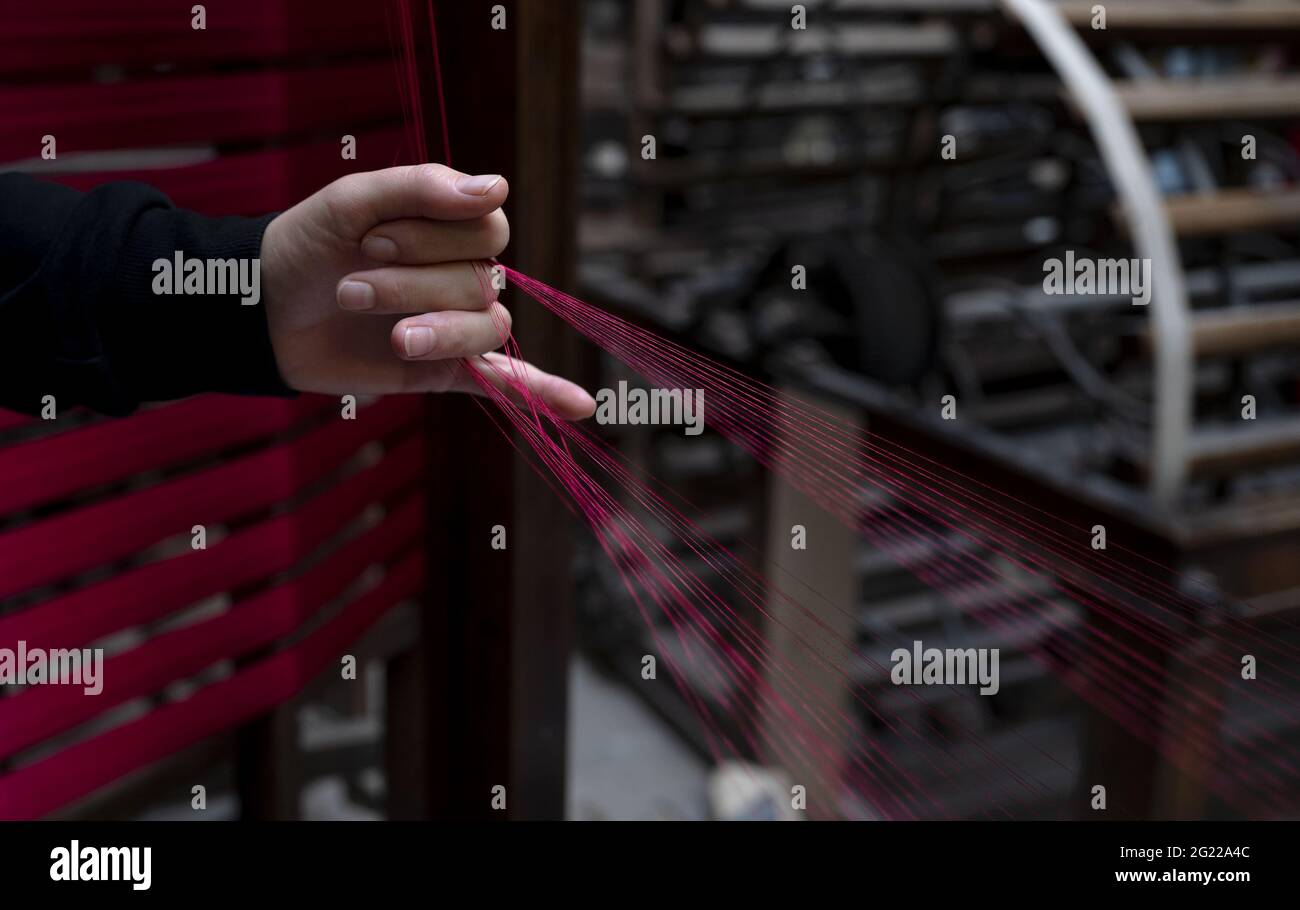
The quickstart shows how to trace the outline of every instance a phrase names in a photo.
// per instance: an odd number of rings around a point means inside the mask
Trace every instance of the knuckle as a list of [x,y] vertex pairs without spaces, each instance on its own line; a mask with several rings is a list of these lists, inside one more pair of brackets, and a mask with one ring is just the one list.
[[512,331],[513,319],[512,315],[508,309],[498,303],[492,306],[492,311],[494,326],[502,329],[506,332]]
[[473,353],[466,334],[462,327],[456,321],[448,321],[435,330],[436,343],[434,348],[441,356],[450,357],[464,356]]
[[500,255],[508,245],[510,238],[510,228],[508,219],[503,211],[499,209],[488,215],[485,241],[485,245],[488,251],[484,258],[491,258]]
[[359,222],[365,211],[366,179],[364,174],[349,174],[334,181],[322,191],[321,199],[327,212],[337,226],[349,228]]
[[433,179],[442,179],[449,173],[449,169],[444,165],[437,163],[428,162],[412,166],[407,173],[414,179],[425,181]]
[[401,313],[414,312],[412,302],[413,294],[408,279],[401,277],[395,276],[383,282],[384,291],[382,292],[386,298],[386,302],[392,311]]
[[452,171],[443,165],[435,163],[425,163],[410,167],[406,174],[412,192],[425,198],[433,186],[441,187],[450,183]]
[[327,192],[338,202],[354,200],[362,194],[365,177],[362,173],[351,173],[334,180],[327,188]]
[[490,273],[483,269],[476,263],[471,263],[469,267],[469,274],[468,281],[465,287],[466,293],[466,300],[469,309],[480,310],[486,310],[498,300],[499,292],[492,282]]

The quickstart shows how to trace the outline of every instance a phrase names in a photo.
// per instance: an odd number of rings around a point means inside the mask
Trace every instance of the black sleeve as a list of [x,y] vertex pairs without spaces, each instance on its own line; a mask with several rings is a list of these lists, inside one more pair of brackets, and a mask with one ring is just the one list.
[[60,412],[77,404],[111,415],[126,415],[142,402],[174,399],[201,392],[293,395],[278,373],[268,331],[264,301],[244,306],[239,293],[172,295],[154,294],[155,260],[174,261],[178,251],[188,260],[253,260],[259,257],[263,231],[273,216],[209,218],[174,208],[164,195],[143,183],[114,182],[85,193],[18,174],[0,174],[0,407],[36,414],[45,395],[54,395]]

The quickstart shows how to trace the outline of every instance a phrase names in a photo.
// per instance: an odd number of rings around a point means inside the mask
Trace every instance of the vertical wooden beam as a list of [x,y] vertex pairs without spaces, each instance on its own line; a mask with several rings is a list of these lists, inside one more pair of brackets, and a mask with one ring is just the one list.
[[[465,818],[562,818],[564,811],[567,682],[573,620],[570,592],[571,545],[568,512],[506,442],[474,400],[446,396],[428,401],[430,514],[428,548],[430,585],[417,652],[389,676],[398,686],[389,719],[390,768],[406,800],[393,811],[404,817]],[[574,257],[579,1],[505,2],[506,29],[492,29],[493,4],[482,0],[435,0],[453,165],[466,173],[503,173],[512,185],[507,206],[514,238],[501,260],[550,284],[571,287]],[[526,356],[553,373],[570,370],[576,345],[573,333],[529,299],[508,292],[502,297],[514,312],[514,332]],[[507,550],[491,549],[493,526],[505,526]],[[506,786],[506,812],[492,809],[492,789]]]
[[[651,164],[640,159],[643,137],[655,133],[655,112],[663,107],[666,96],[661,65],[662,44],[667,20],[663,0],[637,0],[630,15],[632,33],[630,69],[628,81],[631,88],[631,103],[627,119],[627,146],[635,157],[633,174],[642,173]],[[630,204],[631,215],[640,230],[649,232],[658,229],[663,221],[664,209],[663,191],[650,184],[641,187]]]
[[[1222,755],[1224,683],[1211,672],[1191,672],[1192,668],[1222,666],[1222,644],[1212,638],[1201,637],[1170,658],[1178,661],[1177,672],[1170,677],[1165,709],[1169,719],[1163,732],[1170,759],[1157,782],[1154,817],[1163,819],[1192,820],[1206,819],[1209,810],[1211,795],[1208,783],[1217,772],[1216,763]],[[1215,705],[1208,711],[1205,705]]]
[[[1071,816],[1077,819],[1100,820],[1140,820],[1154,818],[1155,801],[1162,760],[1158,750],[1137,737],[1129,727],[1114,716],[1117,711],[1128,710],[1127,706],[1111,684],[1093,695],[1085,695],[1082,710],[1083,749],[1081,766]],[[1095,633],[1083,657],[1092,678],[1113,678],[1114,660],[1103,657],[1102,650],[1111,651],[1113,642],[1119,642],[1157,666],[1164,666],[1165,656],[1145,639],[1136,635],[1100,610],[1087,608],[1084,622]],[[1095,786],[1105,786],[1105,811],[1092,809]],[[1129,680],[1117,679],[1120,688],[1132,685]],[[1168,680],[1161,674],[1156,684],[1163,686]],[[1098,705],[1094,699],[1106,699],[1106,704]],[[1148,723],[1166,723],[1164,717]],[[1085,683],[1091,688],[1096,687],[1095,683]]]
[[299,818],[300,768],[297,733],[298,699],[292,699],[239,727],[235,735],[235,783],[239,797],[241,820],[270,821],[295,820]]
[[[419,638],[413,647],[395,656],[385,663],[384,756],[386,783],[386,817],[391,820],[416,820],[429,817],[433,799],[431,791],[434,784],[431,773],[435,765],[431,751],[437,746],[423,717],[427,710],[427,680],[433,677],[429,666],[430,650],[424,638],[428,628],[428,622],[417,622]],[[424,603],[425,609],[431,608],[431,603]]]
[[[768,565],[764,574],[775,586],[797,596],[792,578],[814,581],[819,598],[795,597],[804,609],[770,591],[766,610],[770,618],[764,636],[771,660],[766,681],[773,699],[761,714],[760,742],[766,763],[782,766],[789,774],[792,784],[805,786],[810,816],[833,817],[839,813],[842,765],[852,747],[850,730],[844,729],[843,718],[852,715],[852,692],[848,679],[855,661],[856,613],[859,591],[856,566],[860,543],[856,533],[781,477],[779,464],[770,475],[766,547]],[[774,707],[783,702],[797,712],[801,730],[824,748],[819,750],[804,743],[792,748],[791,717]],[[861,414],[825,401],[814,402],[847,424],[861,424]],[[805,529],[804,550],[792,548],[792,528],[797,524]],[[792,450],[785,457],[792,461],[797,459]],[[787,747],[778,752],[773,744],[783,744]]]
[[[293,698],[238,726],[233,735],[234,784],[239,800],[240,820],[259,821],[297,820],[300,814],[301,756],[298,747],[297,715],[300,699]],[[240,602],[263,590],[262,585],[257,584],[230,591],[231,609],[241,609]],[[236,668],[247,667],[271,655],[274,648],[263,648],[236,660]]]
[[[527,561],[516,564],[515,620],[511,628],[517,700],[513,706],[512,755],[516,814],[524,818],[562,818],[564,814],[567,747],[568,670],[574,635],[571,584],[573,554],[567,509],[526,464],[514,459],[516,545],[532,549]],[[517,113],[516,182],[525,190],[517,199],[513,215],[518,234],[512,253],[517,268],[556,286],[572,288],[576,282],[577,166],[581,121],[579,109],[580,0],[554,0],[546,3],[518,2],[519,39],[516,50],[520,78]],[[515,297],[516,328],[526,350],[552,371],[573,372],[579,364],[579,339],[575,331],[531,301]]]
[[[1207,658],[1213,653],[1198,646],[1181,653],[1157,642],[1173,617],[1146,620],[1141,611],[1118,602],[1124,621],[1113,610],[1096,609],[1096,593],[1081,592],[1078,601],[1089,606],[1085,611],[1086,623],[1095,632],[1084,657],[1095,678],[1107,679],[1109,684],[1096,694],[1105,701],[1100,706],[1089,697],[1083,715],[1084,751],[1074,815],[1079,818],[1109,820],[1193,818],[1205,807],[1204,775],[1210,767],[1198,765],[1189,752],[1185,726],[1193,700],[1203,684],[1186,678],[1184,661],[1199,654]],[[1130,664],[1135,658],[1116,651],[1121,644],[1129,655],[1140,655],[1148,667],[1145,677],[1149,691],[1143,696],[1153,703],[1155,718],[1134,718],[1135,710],[1120,693],[1136,686],[1134,681],[1115,674],[1117,664]],[[1109,550],[1111,557],[1174,589],[1180,583],[1177,556],[1153,557],[1168,568],[1154,571],[1150,565],[1139,565],[1113,545]],[[1107,807],[1104,812],[1092,810],[1092,787],[1106,786]],[[1131,728],[1136,723],[1148,724],[1158,743],[1143,741]],[[1194,773],[1181,770],[1170,762],[1174,754]],[[1128,552],[1145,553],[1152,550],[1127,544]],[[1179,632],[1195,634],[1195,627],[1187,624]],[[1176,601],[1171,600],[1166,610],[1179,609]],[[1117,535],[1108,528],[1112,545]]]

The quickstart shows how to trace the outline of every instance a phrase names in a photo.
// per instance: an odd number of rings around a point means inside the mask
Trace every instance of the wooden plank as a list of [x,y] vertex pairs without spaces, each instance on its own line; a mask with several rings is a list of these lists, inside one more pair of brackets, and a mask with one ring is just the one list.
[[56,135],[59,153],[188,143],[209,144],[254,141],[334,129],[353,130],[360,126],[400,118],[401,105],[391,60],[306,68],[192,76],[169,76],[90,85],[74,83],[0,88],[0,160],[24,160],[39,155],[41,135]]
[[235,734],[234,776],[239,802],[239,819],[246,821],[288,821],[298,819],[301,784],[301,758],[297,740],[297,699],[289,699],[238,728]]
[[691,47],[685,50],[685,56],[702,56],[729,59],[760,59],[787,52],[795,57],[822,54],[891,59],[940,56],[951,52],[957,47],[957,36],[952,27],[943,22],[918,25],[893,24],[843,25],[833,28],[814,28],[792,31],[786,22],[779,25],[709,25],[699,30]]
[[810,181],[842,179],[866,173],[873,174],[892,173],[902,165],[901,160],[895,157],[848,155],[829,161],[792,161],[783,156],[768,155],[742,161],[716,156],[699,156],[694,159],[665,160],[647,162],[637,161],[632,170],[632,180],[638,185],[655,188],[689,188],[705,183],[777,179]]
[[[1161,627],[1144,623],[1141,617],[1117,617],[1114,611],[1099,609],[1092,598],[1084,611],[1090,636],[1086,636],[1075,666],[1089,673],[1079,683],[1084,689],[1080,701],[1084,747],[1069,816],[1079,820],[1136,820],[1162,817],[1161,790],[1165,762],[1156,747],[1134,735],[1129,717],[1132,708],[1105,685],[1105,668],[1112,666],[1114,649],[1121,646],[1130,655],[1138,655],[1150,669],[1151,685],[1162,689],[1170,683],[1167,671],[1168,652],[1152,643]],[[1094,787],[1105,787],[1105,809],[1094,808]],[[1172,580],[1172,573],[1159,582]]]
[[198,517],[206,524],[221,523],[271,507],[304,490],[338,468],[371,439],[390,433],[410,419],[409,402],[391,398],[361,410],[356,421],[334,421],[293,440],[239,459],[19,527],[0,534],[0,596],[8,596],[125,558],[169,537],[186,534]]
[[[1234,2],[1206,2],[1202,0],[1109,0],[1101,4],[1105,9],[1107,30],[1146,30],[1155,29],[1220,31],[1293,29],[1300,28],[1300,5],[1290,0],[1238,0]],[[1081,28],[1090,28],[1098,0],[1062,0],[1057,4],[1062,14],[1070,23]]]
[[409,550],[421,531],[423,504],[413,498],[397,514],[337,548],[303,575],[263,590],[246,585],[247,596],[234,595],[235,606],[224,613],[157,634],[136,647],[108,658],[102,691],[96,699],[88,699],[75,690],[63,687],[30,687],[0,702],[0,755],[9,757],[130,700],[159,693],[172,681],[194,676],[224,660],[244,659],[250,654],[267,654],[314,618],[317,612],[340,596],[370,566],[394,560],[401,551]]
[[[1225,683],[1220,674],[1199,671],[1203,667],[1230,664],[1236,659],[1225,652],[1228,648],[1220,634],[1215,638],[1198,630],[1191,643],[1172,653],[1168,665],[1172,671],[1163,694],[1164,736],[1164,755],[1169,758],[1155,782],[1156,804],[1161,818],[1192,821],[1206,818],[1211,800],[1207,782],[1212,780],[1224,758],[1223,724],[1227,713]],[[1212,737],[1207,743],[1207,732]]]
[[[1192,314],[1192,333],[1194,350],[1199,357],[1236,356],[1257,352],[1300,345],[1300,303],[1265,304],[1198,311]],[[1143,330],[1142,339],[1144,348],[1148,353],[1151,348],[1150,327]]]
[[1289,463],[1300,460],[1300,417],[1245,421],[1240,428],[1220,429],[1202,429],[1194,433],[1189,443],[1189,465],[1193,476],[1221,476],[1235,473],[1246,468]]
[[0,642],[26,641],[33,647],[79,647],[132,626],[154,623],[173,611],[230,589],[247,586],[290,569],[344,526],[369,503],[386,501],[416,477],[413,466],[424,462],[423,438],[416,436],[388,448],[384,462],[353,474],[296,509],[238,530],[208,549],[188,551],[120,572],[104,580],[69,591],[25,609],[0,615]]
[[[573,619],[569,590],[571,567],[568,512],[519,457],[473,400],[442,395],[429,402],[430,475],[429,592],[422,618],[419,653],[389,678],[404,686],[399,698],[414,717],[390,720],[419,726],[395,744],[413,750],[400,782],[414,804],[392,806],[403,817],[495,819],[561,818],[564,813],[567,690]],[[524,272],[559,287],[571,286],[574,246],[579,2],[504,2],[508,29],[491,30],[491,3],[435,0],[443,72],[458,74],[446,104],[454,166],[472,173],[502,173],[511,180],[512,243],[502,258]],[[576,336],[540,307],[516,297],[514,331],[525,354],[553,372],[568,372]],[[507,550],[491,549],[492,527],[505,526]],[[506,787],[506,811],[492,809],[492,787]]]
[[430,728],[431,711],[425,701],[429,696],[426,680],[435,678],[436,670],[429,664],[433,649],[421,646],[418,631],[415,645],[385,662],[384,761],[386,792],[385,817],[389,820],[417,820],[428,817],[436,798],[437,783],[429,771],[440,764],[433,750],[455,748],[450,742],[435,743]]
[[182,701],[167,702],[146,714],[0,775],[0,816],[16,819],[36,819],[46,815],[122,777],[219,732],[247,722],[298,696],[307,684],[392,607],[414,594],[424,583],[424,564],[414,553],[392,568],[378,585],[354,599],[297,643],[239,672],[204,687]]
[[34,418],[29,415],[11,411],[0,409],[0,431],[2,431],[26,425],[31,422]]
[[[923,14],[979,13],[994,11],[998,0],[822,0],[805,4],[811,17],[821,11],[818,7],[829,10],[835,15],[862,13]],[[791,4],[785,0],[712,0],[712,5],[732,11],[750,10],[766,15],[776,12],[789,13]]]
[[[250,216],[290,208],[330,182],[348,173],[387,168],[397,161],[405,136],[399,127],[374,130],[355,130],[348,134],[356,136],[356,159],[342,160],[338,138],[235,154],[227,154],[197,163],[182,166],[71,173],[60,173],[37,164],[26,170],[85,192],[104,182],[119,180],[138,180],[156,187],[178,206],[214,216],[233,214]],[[87,156],[67,155],[64,164],[90,156],[99,157],[99,152]]]
[[[1229,477],[1245,471],[1300,462],[1300,417],[1274,417],[1235,424],[1205,425],[1195,429],[1189,441],[1187,454],[1189,474],[1195,478],[1216,478]],[[1222,532],[1224,524],[1231,530],[1234,524],[1239,534],[1241,522],[1247,522],[1262,535],[1276,532],[1277,528],[1266,528],[1268,513],[1280,514],[1293,524],[1300,515],[1293,497],[1279,496],[1248,511],[1239,508],[1199,517],[1196,522],[1187,522],[1186,533],[1196,532],[1204,539],[1197,542],[1203,546],[1218,542],[1213,532],[1216,523]],[[1137,451],[1127,456],[1140,477],[1148,471],[1145,451]],[[1284,523],[1282,528],[1289,529],[1294,525]]]
[[1233,76],[1214,79],[1177,80],[1171,79],[1155,79],[1116,82],[1115,88],[1120,100],[1134,119],[1140,122],[1173,122],[1191,120],[1220,120],[1255,117],[1262,118],[1284,118],[1300,115],[1300,77],[1290,76],[1283,77]]
[[297,424],[331,404],[324,396],[306,396],[295,401],[253,400],[231,396],[206,396],[148,410],[121,421],[104,421],[0,449],[0,475],[9,479],[0,493],[0,512],[13,512],[40,503],[49,504],[83,490],[106,484],[148,469],[159,469],[272,435],[290,432]]
[[1203,236],[1300,226],[1300,190],[1264,190],[1249,188],[1231,188],[1209,193],[1180,195],[1167,198],[1165,204],[1174,231],[1180,236]]
[[[136,818],[163,802],[175,802],[189,805],[192,798],[191,788],[197,783],[205,786],[210,807],[230,775],[229,760],[233,750],[233,734],[218,734],[146,767],[52,813],[49,820],[82,821],[118,821]],[[195,818],[202,819],[204,814],[195,810]]]
[[[816,579],[817,600],[801,608],[777,592],[769,592],[764,638],[770,658],[766,682],[771,691],[759,710],[759,745],[765,762],[785,769],[793,784],[806,787],[808,812],[817,818],[837,815],[843,783],[838,776],[850,765],[855,731],[845,728],[842,718],[854,716],[854,696],[850,671],[857,661],[853,648],[858,624],[854,611],[840,606],[858,604],[857,555],[861,547],[856,533],[773,471],[769,488],[765,577],[772,579],[790,578]],[[813,398],[813,403],[846,423],[861,427],[861,415],[852,409]],[[793,525],[804,526],[806,547],[798,551],[791,546]],[[798,726],[781,708],[784,704],[796,710]]]
[[[569,666],[573,642],[571,517],[561,501],[519,458],[512,456],[516,545],[528,544],[515,551],[512,641],[516,697],[513,707],[512,778],[516,796],[512,818],[564,818],[567,769],[567,721]],[[516,163],[517,184],[528,189],[513,202],[512,216],[518,232],[512,254],[520,270],[560,288],[573,288],[576,275],[576,211],[580,108],[578,94],[582,4],[577,0],[555,0],[547,3],[518,2],[521,30],[515,47],[518,90]],[[581,341],[577,333],[530,301],[516,298],[515,329],[524,351],[554,372],[577,374]],[[534,73],[548,73],[546,80],[533,78]]]
[[0,32],[0,73],[73,71],[86,72],[96,66],[138,67],[154,64],[235,63],[334,54],[353,56],[367,52],[387,56],[389,40],[384,11],[379,4],[321,3],[317,0],[226,0],[209,6],[205,29],[193,29],[191,4],[179,4],[171,0],[63,0],[47,4],[24,4],[5,9],[4,27]]
[[673,92],[661,113],[696,118],[716,118],[788,115],[807,115],[812,113],[842,111],[865,106],[890,107],[918,104],[925,91],[919,80],[885,73],[879,79],[809,83],[805,82],[767,83],[757,94],[741,83],[722,83],[687,86]]

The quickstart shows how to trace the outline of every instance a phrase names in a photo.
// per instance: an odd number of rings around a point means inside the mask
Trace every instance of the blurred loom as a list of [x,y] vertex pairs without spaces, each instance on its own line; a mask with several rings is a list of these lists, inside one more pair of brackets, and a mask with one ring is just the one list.
[[[1256,715],[1238,680],[1188,678],[1180,669],[1223,646],[1212,630],[1224,614],[1292,647],[1300,596],[1300,130],[1300,3],[1277,0],[1115,0],[1099,29],[1093,2],[1022,0],[830,0],[805,3],[807,28],[791,28],[792,5],[778,0],[589,0],[585,50],[581,286],[586,298],[814,401],[865,427],[1059,517],[1063,527],[1105,527],[1111,541],[1173,588],[1196,587],[1200,606],[1183,620],[1191,649],[1150,655],[1165,675],[1162,738],[1177,755],[1183,712],[1206,693],[1223,704],[1213,734],[1224,751],[1300,742],[1300,723]],[[858,610],[838,631],[858,641],[861,689],[942,729],[978,730],[991,749],[1047,785],[1034,795],[986,769],[974,745],[966,744],[968,776],[927,781],[959,816],[1002,803],[1024,816],[1085,814],[1087,782],[1114,781],[1120,814],[1159,818],[1233,814],[1196,775],[1177,768],[1069,691],[1032,656],[1059,648],[1065,633],[1128,634],[1075,598],[1054,595],[1039,627],[1010,642],[978,622],[1007,608],[1006,594],[934,592],[916,581],[917,570],[947,565],[971,543],[935,527],[925,512],[882,492],[862,505],[862,522],[888,509],[931,523],[904,554],[873,549],[829,522],[779,480],[770,483],[718,435],[688,441],[671,428],[652,436],[608,430],[629,457],[709,511],[718,540],[757,542],[768,570],[780,565]],[[942,687],[925,690],[923,706],[888,686],[888,653],[919,638],[937,646],[1002,646],[1003,690],[989,699]],[[631,679],[648,641],[609,567],[591,553],[580,592],[585,645]],[[1046,294],[1043,263],[1066,256],[1152,260],[1152,302],[1137,308],[1127,295]],[[699,734],[684,701],[666,687],[636,687],[689,736]],[[863,712],[857,737],[898,751],[924,776],[923,748],[896,742]],[[725,705],[729,696],[701,669],[695,695]],[[802,522],[819,545],[791,553],[789,527]],[[1294,780],[1272,812],[1293,816],[1300,804]],[[630,375],[607,360],[603,386]],[[943,420],[941,404],[951,394],[958,419]],[[792,269],[806,270],[806,289],[792,287]],[[778,648],[784,624],[767,626]]]

